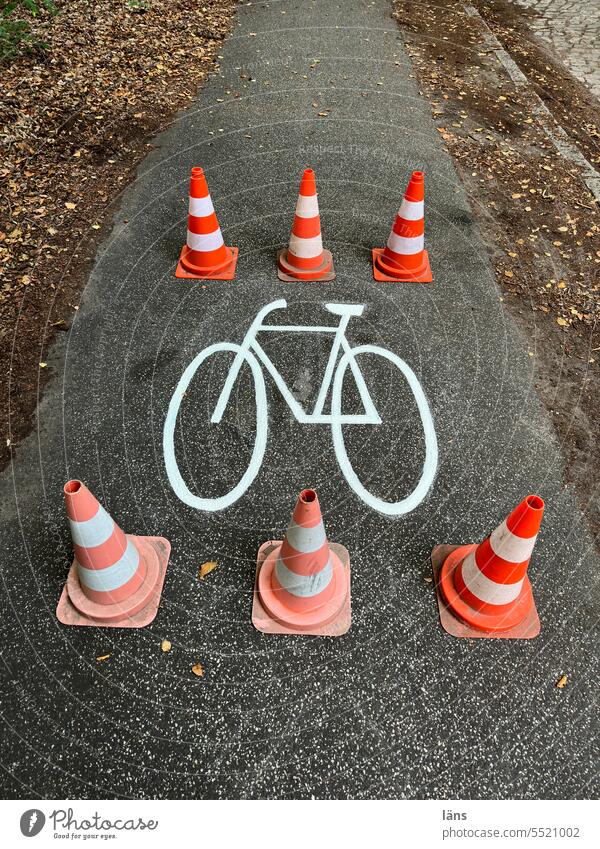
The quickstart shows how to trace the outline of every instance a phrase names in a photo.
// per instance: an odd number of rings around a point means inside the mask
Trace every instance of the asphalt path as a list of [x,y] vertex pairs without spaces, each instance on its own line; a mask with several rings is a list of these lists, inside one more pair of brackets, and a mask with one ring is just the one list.
[[[240,7],[233,33],[223,47],[221,65],[193,106],[161,136],[116,210],[114,231],[101,250],[71,329],[47,359],[55,377],[40,406],[38,426],[2,479],[2,792],[9,797],[560,797],[598,795],[598,563],[585,524],[561,478],[561,455],[533,387],[535,351],[519,336],[504,306],[465,197],[414,78],[388,2],[272,2]],[[351,345],[377,345],[401,357],[418,378],[431,410],[440,453],[435,482],[414,510],[394,517],[373,508],[349,485],[334,450],[331,425],[298,422],[270,377],[266,377],[267,448],[255,478],[235,502],[221,510],[199,510],[177,497],[166,474],[162,440],[168,404],[184,370],[201,350],[219,342],[240,343],[259,309],[280,298],[288,303],[272,320],[285,325],[337,325],[325,302],[363,304],[363,315],[351,317],[346,335]],[[543,628],[533,641],[458,640],[439,626],[429,556],[434,544],[480,541],[529,492],[541,493],[548,506],[530,572]],[[73,555],[61,492],[68,478],[82,478],[127,532],[165,535],[173,545],[161,607],[151,626],[135,631],[64,627],[54,612]],[[256,552],[261,541],[282,536],[299,490],[309,484],[318,490],[329,538],[351,551],[353,621],[350,633],[337,639],[269,636],[256,631],[250,621]],[[209,422],[232,357],[220,352],[198,371],[181,403],[174,453],[190,494],[206,499],[226,495],[250,464],[256,429],[255,391],[249,367],[242,368],[221,423]],[[350,424],[341,427],[350,464],[369,492],[382,501],[399,502],[415,488],[426,456],[423,431],[414,397],[394,363],[366,352],[358,358],[382,425]],[[226,242],[241,248],[236,281],[200,283],[173,278],[185,231],[187,182],[192,165],[204,166]],[[429,286],[374,283],[369,249],[384,244],[410,173],[417,167],[426,173],[426,236],[435,282]],[[276,277],[275,252],[287,241],[302,168],[309,163],[316,170],[325,246],[333,251],[337,274],[333,283],[282,283]],[[264,349],[304,408],[314,405],[332,342],[326,333],[265,333]],[[360,413],[359,397],[348,371],[342,390],[343,412]],[[220,564],[202,583],[197,576],[200,563],[214,559]],[[189,670],[198,661],[206,668],[201,679]],[[564,691],[554,685],[564,672],[570,677]],[[160,651],[163,637],[172,641],[172,652]]]

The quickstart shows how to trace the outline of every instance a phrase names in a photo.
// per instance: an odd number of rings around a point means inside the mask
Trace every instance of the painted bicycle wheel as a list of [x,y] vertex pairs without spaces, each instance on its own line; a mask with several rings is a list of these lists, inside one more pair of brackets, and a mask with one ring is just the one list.
[[[371,508],[387,515],[396,516],[410,512],[424,499],[434,480],[438,461],[438,450],[436,433],[428,403],[420,383],[413,371],[400,357],[386,349],[370,345],[362,345],[354,348],[343,354],[337,367],[333,383],[331,404],[332,416],[332,436],[334,448],[339,465],[347,481],[356,494]],[[344,377],[349,364],[361,354],[369,354],[385,358],[400,371],[407,383],[415,400],[423,431],[425,446],[425,456],[421,475],[417,484],[410,494],[398,501],[386,501],[376,496],[365,487],[355,471],[349,458],[344,439],[342,419],[342,398]]]
[[[210,511],[222,510],[234,504],[251,485],[261,466],[266,447],[267,438],[268,418],[264,413],[267,408],[267,401],[264,377],[260,365],[252,353],[235,344],[222,342],[210,346],[201,351],[187,367],[181,377],[170,401],[163,431],[163,450],[165,466],[169,481],[175,493],[182,502],[199,510]],[[231,353],[240,354],[250,368],[253,382],[256,421],[254,442],[248,464],[238,483],[225,494],[214,497],[204,497],[191,491],[182,475],[176,458],[175,441],[175,434],[181,403],[199,369],[211,357]],[[235,374],[235,383],[239,380],[240,370]],[[205,426],[210,427],[210,419]],[[209,464],[204,463],[205,470]]]

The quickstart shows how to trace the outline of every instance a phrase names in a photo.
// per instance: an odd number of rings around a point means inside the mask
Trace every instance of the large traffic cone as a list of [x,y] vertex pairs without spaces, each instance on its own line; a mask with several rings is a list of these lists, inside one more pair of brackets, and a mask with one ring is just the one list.
[[376,248],[372,249],[373,273],[376,280],[393,282],[400,281],[432,282],[432,275],[427,252],[424,248],[424,174],[420,171],[414,171],[394,223],[385,248]]
[[540,631],[540,623],[527,574],[527,569],[543,516],[544,502],[540,496],[530,494],[513,510],[505,521],[500,525],[480,545],[438,546],[432,552],[441,622],[446,631],[457,637],[492,637],[522,639],[536,637]]
[[314,171],[308,167],[303,174],[288,248],[278,252],[278,275],[281,280],[288,281],[300,280],[311,281],[330,281],[336,277],[331,253],[323,248],[315,176]]
[[238,253],[238,248],[225,246],[223,238],[211,199],[203,169],[196,167],[192,169],[190,183],[187,241],[182,250],[176,272],[177,278],[232,280],[235,275]]
[[114,627],[144,627],[156,617],[171,548],[169,541],[161,537],[131,536],[124,533],[81,481],[72,479],[63,487],[74,549],[74,560],[57,607],[57,617],[63,624]]
[[342,545],[328,544],[316,491],[306,488],[299,495],[284,541],[268,541],[259,548],[252,620],[257,629],[269,633],[338,636],[347,632],[351,623],[349,553]]

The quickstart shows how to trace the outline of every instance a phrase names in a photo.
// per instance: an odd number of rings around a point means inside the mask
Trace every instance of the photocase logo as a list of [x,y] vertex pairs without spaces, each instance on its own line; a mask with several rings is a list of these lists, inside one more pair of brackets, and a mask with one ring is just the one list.
[[29,837],[35,836],[41,832],[45,824],[46,818],[43,812],[38,809],[31,809],[24,812],[20,819],[20,828],[23,835]]

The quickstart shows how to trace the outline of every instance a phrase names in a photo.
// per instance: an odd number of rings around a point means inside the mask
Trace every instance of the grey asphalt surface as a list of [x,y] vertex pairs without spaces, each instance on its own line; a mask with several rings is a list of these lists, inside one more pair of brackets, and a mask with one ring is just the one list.
[[[162,136],[123,198],[112,234],[100,253],[70,332],[47,359],[56,377],[40,407],[39,425],[2,479],[2,793],[8,797],[309,797],[568,798],[598,796],[598,563],[585,524],[561,478],[561,456],[532,386],[534,361],[505,311],[467,202],[415,82],[387,1],[320,3],[298,0],[241,7],[220,67],[192,107]],[[352,344],[374,343],[400,354],[417,373],[431,405],[440,447],[440,466],[433,489],[413,513],[394,519],[372,511],[351,491],[336,464],[329,427],[298,425],[269,381],[269,442],[261,471],[251,488],[235,505],[219,513],[201,513],[182,504],[169,487],[162,458],[162,427],[170,397],[184,368],[201,348],[220,340],[239,342],[257,309],[282,296],[290,303],[285,323],[323,322],[325,301],[365,303],[365,314],[349,324]],[[548,507],[530,573],[543,627],[535,641],[457,640],[443,633],[438,620],[428,555],[435,543],[479,541],[529,492],[540,492]],[[61,487],[70,476],[82,478],[127,532],[166,535],[173,545],[161,608],[153,624],[140,631],[63,627],[53,615],[72,557]],[[339,640],[258,634],[250,620],[256,551],[263,540],[282,534],[299,490],[309,484],[318,490],[330,539],[345,545],[351,554],[353,625]],[[177,451],[187,479],[201,495],[223,493],[233,485],[252,444],[255,409],[248,374],[241,378],[222,425],[207,424],[225,372],[218,365],[194,383],[183,409]],[[424,453],[415,407],[398,375],[365,357],[363,369],[385,424],[352,428],[347,444],[356,469],[377,495],[400,497],[413,487]],[[426,170],[427,239],[435,282],[427,286],[376,284],[371,278],[370,247],[384,243],[412,168]],[[203,284],[174,279],[173,274],[184,235],[189,168],[204,165],[226,242],[241,247],[236,281]],[[287,241],[301,170],[307,163],[316,169],[325,245],[333,251],[338,275],[334,283],[285,284],[276,280],[275,251]],[[327,339],[281,336],[268,348],[290,384],[308,402],[328,357]],[[220,564],[202,583],[196,578],[199,564],[212,558]],[[200,680],[189,669],[200,660],[207,671]],[[563,672],[570,678],[564,691],[554,685]],[[173,651],[162,653],[161,639],[171,639]]]

